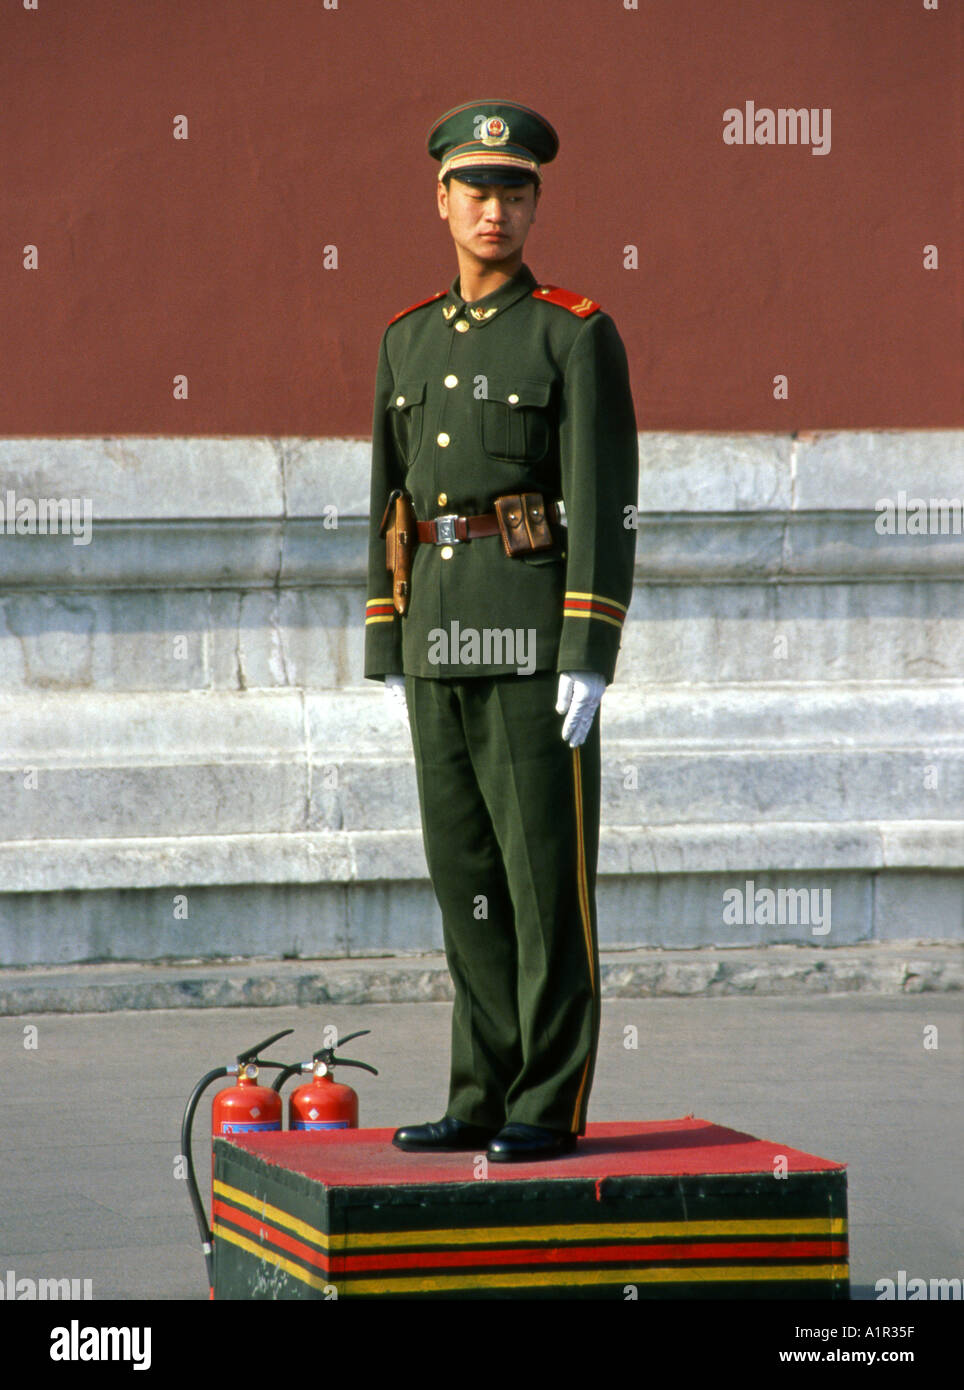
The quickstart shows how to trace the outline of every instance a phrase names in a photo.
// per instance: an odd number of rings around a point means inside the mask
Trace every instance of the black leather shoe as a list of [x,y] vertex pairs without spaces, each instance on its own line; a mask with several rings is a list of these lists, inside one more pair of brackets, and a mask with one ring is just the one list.
[[489,1159],[500,1162],[521,1161],[536,1161],[560,1157],[575,1150],[577,1137],[574,1133],[566,1133],[521,1123],[508,1123],[488,1145],[487,1154]]
[[497,1132],[490,1128],[469,1125],[446,1115],[441,1121],[403,1127],[396,1131],[392,1141],[393,1145],[405,1151],[414,1152],[437,1152],[484,1149]]

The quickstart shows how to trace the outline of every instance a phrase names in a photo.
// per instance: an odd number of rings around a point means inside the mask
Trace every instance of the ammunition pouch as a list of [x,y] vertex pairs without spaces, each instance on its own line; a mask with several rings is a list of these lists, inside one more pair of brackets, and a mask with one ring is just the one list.
[[495,513],[506,554],[510,557],[551,548],[554,542],[549,525],[544,497],[538,493],[504,495],[494,500]]

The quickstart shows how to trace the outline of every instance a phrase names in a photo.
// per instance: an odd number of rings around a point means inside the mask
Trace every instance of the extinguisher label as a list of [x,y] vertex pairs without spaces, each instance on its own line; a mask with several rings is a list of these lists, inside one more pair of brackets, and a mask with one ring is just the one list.
[[342,1121],[326,1122],[296,1121],[293,1127],[297,1130],[315,1131],[320,1130],[340,1129],[349,1127],[347,1119]]
[[271,1122],[222,1122],[220,1131],[222,1135],[229,1134],[268,1131],[280,1131],[281,1127],[280,1120]]

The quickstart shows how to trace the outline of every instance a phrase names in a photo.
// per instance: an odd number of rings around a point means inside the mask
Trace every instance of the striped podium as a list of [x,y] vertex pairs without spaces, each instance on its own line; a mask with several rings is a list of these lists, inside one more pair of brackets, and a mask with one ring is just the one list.
[[248,1134],[214,1141],[215,1299],[437,1298],[848,1299],[849,1291],[845,1165],[689,1116],[660,1122],[591,1124],[573,1154],[552,1162],[486,1164],[484,1153],[405,1154],[391,1146],[392,1129]]

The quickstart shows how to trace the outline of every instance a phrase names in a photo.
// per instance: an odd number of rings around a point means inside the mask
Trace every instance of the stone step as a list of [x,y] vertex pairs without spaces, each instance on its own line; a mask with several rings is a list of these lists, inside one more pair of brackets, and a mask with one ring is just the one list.
[[[191,534],[169,561],[170,572],[143,576],[143,588],[133,588],[131,566],[118,563],[116,588],[85,588],[84,575],[74,576],[74,587],[56,589],[46,559],[37,553],[37,584],[45,574],[50,592],[32,591],[13,575],[7,581],[21,588],[0,588],[0,691],[43,699],[57,692],[149,693],[329,690],[363,689],[363,531],[356,526],[353,539],[339,531],[339,560],[329,576],[306,572],[297,585],[273,588],[266,576],[236,576],[244,590],[211,587],[210,576],[192,574],[198,555],[212,555],[210,537]],[[932,556],[934,575],[888,576],[886,552],[877,568],[854,578],[828,576],[818,581],[754,575],[734,558],[731,573],[709,572],[667,582],[637,566],[637,580],[624,631],[616,676],[617,686],[655,692],[668,685],[747,683],[778,686],[913,682],[923,685],[954,678],[964,671],[964,610],[959,579],[950,579],[951,560]],[[704,519],[685,522],[690,548],[705,559],[709,542]],[[23,544],[61,544],[62,537],[23,537]],[[251,557],[247,533],[236,542],[239,554]],[[227,541],[220,539],[209,562],[214,567]],[[961,571],[964,576],[964,539],[956,538]],[[141,555],[144,537],[132,537],[133,554]],[[650,540],[641,535],[639,555]]]
[[[378,689],[324,694],[270,691],[152,695],[48,695],[42,700],[0,697],[0,720],[6,732],[0,772],[0,841],[140,838],[260,836],[418,829],[419,817],[409,733]],[[616,688],[603,699],[603,825],[630,832],[656,826],[796,823],[954,822],[964,809],[964,682],[929,688],[868,684],[842,693],[831,687],[662,689],[644,694]]]
[[[0,1017],[149,1010],[449,1002],[454,996],[444,954],[415,955],[289,960],[252,959],[221,962],[138,965],[133,963],[0,970]],[[903,943],[874,943],[829,951],[818,946],[682,950],[642,949],[602,953],[599,965],[603,999],[829,995],[855,993],[894,996],[964,990],[964,953],[958,945]]]

